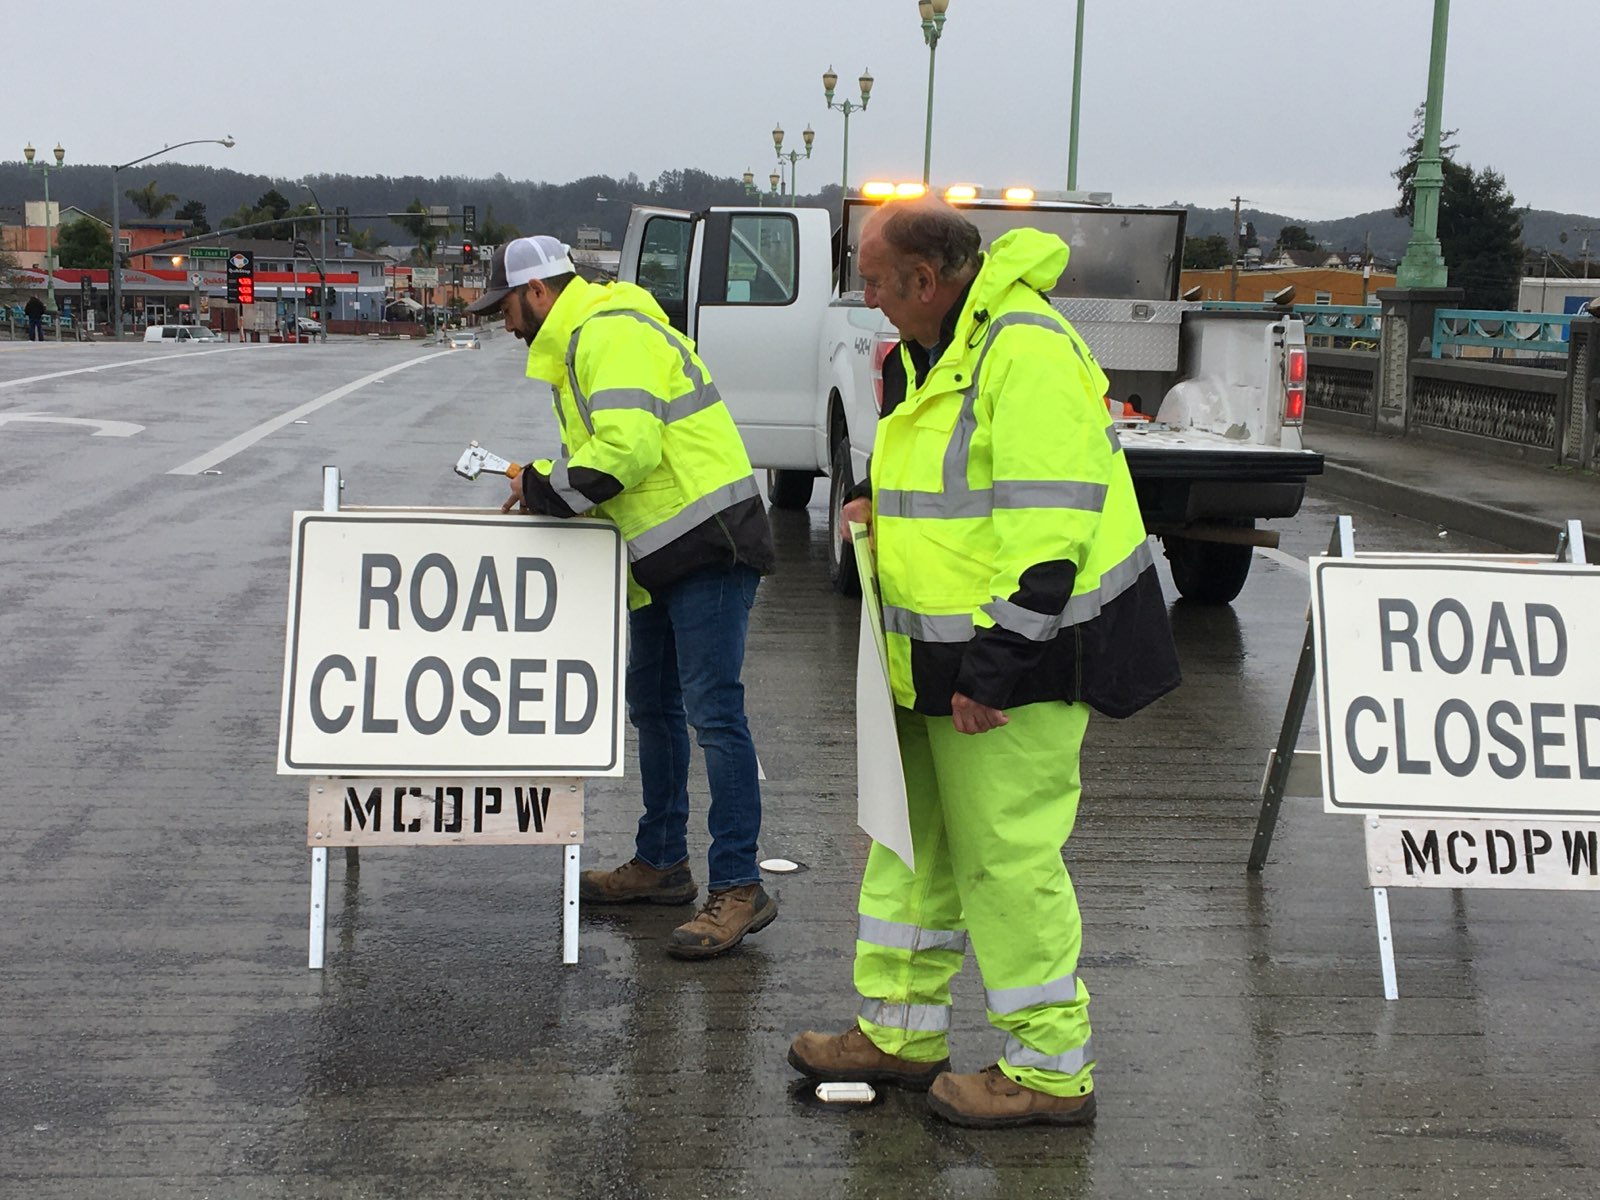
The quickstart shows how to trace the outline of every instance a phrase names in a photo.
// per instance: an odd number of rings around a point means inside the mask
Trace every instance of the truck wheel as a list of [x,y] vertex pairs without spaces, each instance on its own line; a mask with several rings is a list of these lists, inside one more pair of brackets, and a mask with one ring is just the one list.
[[816,475],[810,471],[769,469],[767,473],[768,495],[769,503],[772,508],[787,510],[802,510],[809,504],[814,488]]
[[829,577],[834,590],[843,596],[858,597],[862,592],[852,545],[843,540],[840,530],[840,515],[847,493],[853,485],[850,448],[848,437],[841,437],[834,445],[830,461],[829,516]]
[[1170,565],[1174,583],[1183,598],[1202,604],[1226,604],[1235,599],[1244,586],[1253,558],[1253,548],[1249,545],[1205,541],[1169,535],[1163,537],[1164,551]]

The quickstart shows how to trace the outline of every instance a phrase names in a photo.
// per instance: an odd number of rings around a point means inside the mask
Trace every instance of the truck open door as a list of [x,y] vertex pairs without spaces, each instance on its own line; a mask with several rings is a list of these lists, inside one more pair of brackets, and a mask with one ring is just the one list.
[[822,210],[757,208],[716,208],[698,215],[665,210],[637,209],[632,217],[620,261],[619,278],[631,279],[652,292],[678,327],[693,336],[743,437],[753,463],[757,468],[814,473],[818,468],[813,416],[826,399],[818,394],[819,335],[833,285],[827,248],[830,237],[828,215]]

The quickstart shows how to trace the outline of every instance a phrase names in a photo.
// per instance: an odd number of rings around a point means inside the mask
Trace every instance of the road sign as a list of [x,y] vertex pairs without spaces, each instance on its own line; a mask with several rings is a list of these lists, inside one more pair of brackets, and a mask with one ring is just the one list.
[[279,773],[350,775],[621,775],[622,771],[622,683],[626,588],[621,538],[614,524],[599,521],[390,511],[366,513],[298,513],[295,518],[279,759]]
[[226,259],[229,255],[229,251],[223,247],[190,247],[186,253],[192,258],[217,259]]
[[1593,664],[1600,661],[1600,569],[1566,563],[1465,561],[1430,555],[1386,560],[1314,559],[1312,571],[1318,701],[1324,734],[1323,779],[1326,810],[1422,815],[1600,817],[1600,709],[1593,690]]
[[437,267],[413,267],[411,272],[414,286],[437,286],[439,281],[439,271]]

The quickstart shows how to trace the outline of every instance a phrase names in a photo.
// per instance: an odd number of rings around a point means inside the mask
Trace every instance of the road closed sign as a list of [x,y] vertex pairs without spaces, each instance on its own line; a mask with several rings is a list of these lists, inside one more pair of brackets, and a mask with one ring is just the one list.
[[626,586],[622,539],[614,526],[606,522],[468,513],[376,512],[295,513],[280,736],[279,773],[338,775],[558,776],[621,775]]
[[1328,811],[1485,816],[1516,814],[1568,817],[1600,814],[1600,569],[1566,564],[1406,558],[1387,560],[1325,558],[1314,560],[1312,580],[1325,807]]

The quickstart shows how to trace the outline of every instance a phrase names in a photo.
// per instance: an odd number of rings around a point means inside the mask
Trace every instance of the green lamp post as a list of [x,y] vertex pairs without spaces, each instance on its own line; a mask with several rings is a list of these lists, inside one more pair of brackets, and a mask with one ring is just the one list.
[[925,134],[924,185],[929,184],[931,176],[931,147],[936,49],[941,37],[950,0],[917,0],[924,39],[930,50],[930,57]]
[[842,112],[844,121],[843,138],[843,161],[841,183],[842,191],[847,195],[849,191],[848,178],[848,136],[849,120],[852,112],[865,110],[868,106],[874,80],[869,71],[864,70],[858,81],[860,92],[860,104],[848,99],[836,102],[834,98],[838,77],[830,66],[823,76],[826,103],[828,108]]
[[64,161],[65,151],[59,143],[53,150],[55,165],[54,169],[46,162],[35,163],[36,149],[30,144],[26,145],[23,152],[27,167],[31,170],[37,168],[43,176],[44,184],[46,239],[45,267],[46,273],[46,306],[53,313],[57,312],[54,288],[54,278],[56,266],[53,244],[53,227],[48,190],[48,183],[50,172],[61,167]]
[[1448,21],[1449,0],[1435,0],[1423,144],[1413,182],[1414,194],[1413,230],[1405,254],[1397,270],[1397,287],[1404,289],[1432,289],[1447,287],[1448,273],[1437,231],[1440,198],[1443,186],[1443,177],[1440,138]]
[[788,181],[788,193],[791,199],[796,195],[795,180],[796,164],[799,159],[811,157],[815,133],[808,124],[802,133],[805,149],[803,154],[796,150],[783,151],[784,132],[780,125],[773,128],[772,135],[781,173],[783,160],[787,160],[790,165]]

